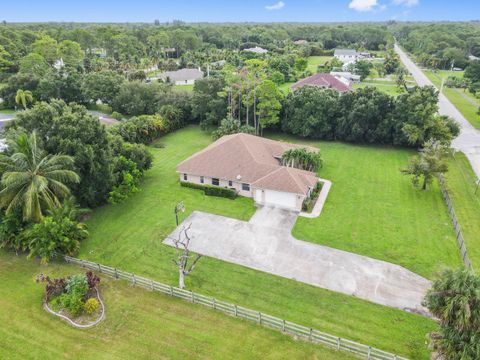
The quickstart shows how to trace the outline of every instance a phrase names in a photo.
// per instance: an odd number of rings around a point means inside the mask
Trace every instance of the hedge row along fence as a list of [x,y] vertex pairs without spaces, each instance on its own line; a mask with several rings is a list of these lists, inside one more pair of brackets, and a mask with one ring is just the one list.
[[204,185],[187,182],[181,181],[181,186],[189,188],[198,189],[199,189],[204,191],[205,195],[210,196],[224,197],[225,198],[234,199],[237,197],[237,193],[235,190],[228,188],[214,186],[208,185]]
[[287,334],[296,336],[307,341],[318,343],[332,347],[338,350],[350,352],[367,359],[384,360],[407,360],[406,358],[372,347],[326,333],[257,311],[242,307],[238,305],[221,301],[214,298],[154,281],[134,274],[125,272],[115,268],[84,260],[74,258],[67,256],[63,256],[64,260],[69,263],[100,272],[116,279],[121,279],[129,281],[132,285],[153,291],[160,292],[167,295],[179,298],[217,310],[229,315],[253,321],[261,325],[275,329]]

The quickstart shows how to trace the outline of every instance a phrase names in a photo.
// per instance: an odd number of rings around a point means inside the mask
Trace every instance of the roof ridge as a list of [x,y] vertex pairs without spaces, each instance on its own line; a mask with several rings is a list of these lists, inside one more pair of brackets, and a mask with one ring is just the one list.
[[292,174],[290,171],[290,169],[294,169],[290,167],[286,167],[287,171],[289,174],[294,180],[300,190],[302,189],[302,184],[300,184],[296,176],[296,174]]
[[285,167],[283,166],[279,166],[278,168],[270,172],[269,172],[265,175],[253,182],[252,185],[256,185],[254,184],[265,178],[274,174],[279,171],[283,168]]
[[257,161],[254,155],[250,149],[248,145],[244,140],[244,136],[242,136],[246,134],[242,133],[236,133],[234,137],[239,138],[242,143],[247,150],[248,153],[255,163],[259,164],[263,164]]

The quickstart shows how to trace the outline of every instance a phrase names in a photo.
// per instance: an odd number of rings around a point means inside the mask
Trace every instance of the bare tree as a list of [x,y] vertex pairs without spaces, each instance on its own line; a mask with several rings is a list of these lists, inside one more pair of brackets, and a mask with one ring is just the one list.
[[[191,238],[189,237],[188,232],[190,230],[191,224],[186,227],[184,226],[179,233],[177,238],[171,238],[177,250],[177,259],[172,261],[178,266],[179,274],[179,288],[184,290],[185,286],[185,277],[192,272],[202,255],[198,254],[194,257],[190,253],[189,247]],[[192,258],[193,260],[189,266],[189,263]]]

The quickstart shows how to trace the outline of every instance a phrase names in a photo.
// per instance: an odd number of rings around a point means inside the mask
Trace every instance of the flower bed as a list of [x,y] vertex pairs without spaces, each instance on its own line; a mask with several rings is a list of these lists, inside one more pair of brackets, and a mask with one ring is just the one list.
[[50,279],[49,277],[42,274],[37,277],[37,282],[46,282],[44,301],[44,307],[48,312],[65,320],[73,326],[80,328],[88,328],[96,325],[104,319],[105,309],[104,304],[100,296],[98,285],[101,281],[92,271],[86,273],[74,275],[67,278]]

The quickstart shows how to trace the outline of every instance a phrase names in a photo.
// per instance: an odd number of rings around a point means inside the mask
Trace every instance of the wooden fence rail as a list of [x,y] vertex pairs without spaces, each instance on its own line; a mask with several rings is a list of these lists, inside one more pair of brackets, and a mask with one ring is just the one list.
[[365,345],[335,336],[257,311],[242,307],[238,305],[224,302],[214,298],[168,285],[111,267],[96,263],[67,256],[64,256],[64,260],[69,263],[102,273],[117,279],[124,279],[136,286],[153,291],[157,291],[170,296],[176,297],[214,309],[235,317],[243,318],[274,329],[293,335],[297,336],[305,340],[330,346],[336,349],[350,352],[367,359],[390,360],[407,360],[406,358]]
[[448,192],[444,176],[440,173],[439,180],[440,186],[443,196],[448,208],[449,214],[454,226],[455,230],[457,243],[460,251],[463,262],[465,267],[474,270],[468,256],[467,249],[464,240],[460,225],[456,216],[455,211]]

